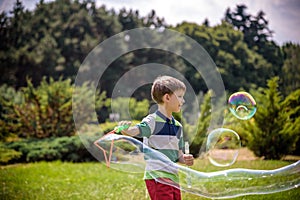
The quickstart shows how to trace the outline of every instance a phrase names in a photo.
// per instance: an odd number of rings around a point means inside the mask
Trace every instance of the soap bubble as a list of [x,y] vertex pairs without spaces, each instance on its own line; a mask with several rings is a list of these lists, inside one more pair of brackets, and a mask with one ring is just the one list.
[[209,133],[207,140],[206,146],[208,154],[209,161],[214,165],[217,166],[224,167],[232,165],[236,160],[238,156],[241,145],[240,138],[238,134],[234,131],[230,129],[222,128],[218,128]]
[[229,109],[233,115],[239,119],[243,120],[247,120],[254,116],[254,115],[256,112],[256,103],[254,99],[249,93],[245,92],[238,92],[233,94],[229,97],[228,102]]
[[[95,141],[95,143],[98,148],[97,154],[105,154],[107,166],[113,169],[131,173],[142,173],[146,170],[147,172],[146,162],[150,161],[162,166],[156,171],[150,171],[149,175],[158,182],[169,185],[190,193],[207,198],[218,199],[232,198],[241,196],[257,194],[267,194],[285,191],[292,189],[299,188],[300,184],[300,161],[281,168],[270,170],[257,170],[237,168],[213,172],[202,172],[173,162],[166,156],[160,152],[151,148],[134,138],[122,135],[108,134]],[[177,174],[177,179],[165,179],[157,178],[157,171],[162,171],[171,170]]]
[[[224,84],[215,64],[201,45],[182,34],[169,30],[157,31],[147,28],[134,29],[115,35],[104,41],[92,51],[81,65],[75,80],[75,86],[73,94],[73,115],[76,128],[82,142],[91,154],[99,161],[104,161],[108,167],[125,172],[134,173],[144,173],[149,163],[156,164],[156,171],[172,170],[177,172],[179,179],[167,182],[166,179],[158,179],[156,172],[150,172],[151,177],[157,181],[174,186],[181,190],[197,195],[215,199],[222,198],[231,198],[245,195],[274,193],[299,187],[300,181],[300,162],[290,165],[286,167],[273,170],[262,170],[236,169],[206,173],[192,169],[187,167],[173,162],[160,152],[151,148],[134,138],[122,135],[108,134],[97,140],[103,131],[96,131],[97,138],[90,132],[89,127],[92,123],[97,122],[98,118],[95,107],[95,98],[91,98],[92,102],[87,102],[86,99],[79,95],[81,86],[88,82],[87,87],[96,95],[99,88],[97,86],[102,83],[102,79],[107,68],[117,59],[123,55],[133,52],[140,49],[156,49],[168,52],[181,57],[190,63],[201,76],[206,84],[208,89],[213,91],[214,97],[211,101],[212,105],[211,112],[212,114],[216,113],[226,104]],[[136,89],[153,81],[153,76],[164,74],[179,77],[175,74],[170,72],[169,68],[163,68],[157,65],[158,70],[151,70],[153,75],[144,70],[145,64],[143,67],[139,66],[137,71],[131,70],[129,72],[140,72],[135,74],[134,79],[125,79],[132,83],[136,83],[136,85],[126,87],[121,78],[117,85],[124,86],[126,90],[116,87],[115,90],[121,92],[126,91],[129,97]],[[209,127],[216,127],[222,122],[223,118],[222,114],[212,117],[210,123]],[[128,71],[123,75],[129,75]],[[179,43],[172,41],[179,41]]]

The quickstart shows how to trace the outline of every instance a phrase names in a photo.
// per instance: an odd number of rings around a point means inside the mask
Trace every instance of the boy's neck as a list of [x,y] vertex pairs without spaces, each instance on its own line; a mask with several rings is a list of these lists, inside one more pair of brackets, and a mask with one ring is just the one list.
[[159,111],[168,118],[171,119],[172,119],[172,112],[168,111],[163,105],[158,105],[158,111]]

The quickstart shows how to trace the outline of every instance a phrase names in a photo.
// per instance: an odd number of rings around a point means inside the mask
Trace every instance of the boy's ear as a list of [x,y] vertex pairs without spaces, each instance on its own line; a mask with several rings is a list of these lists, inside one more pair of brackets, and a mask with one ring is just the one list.
[[162,97],[163,102],[168,102],[170,99],[170,95],[166,93],[163,97],[163,99]]

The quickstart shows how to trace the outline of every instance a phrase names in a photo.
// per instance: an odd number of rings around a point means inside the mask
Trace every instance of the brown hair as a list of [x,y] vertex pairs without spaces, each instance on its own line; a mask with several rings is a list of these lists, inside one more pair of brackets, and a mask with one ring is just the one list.
[[158,76],[154,81],[151,90],[151,95],[153,100],[158,104],[163,103],[162,98],[165,94],[172,94],[177,90],[186,90],[186,88],[185,84],[181,81],[173,77],[169,76]]

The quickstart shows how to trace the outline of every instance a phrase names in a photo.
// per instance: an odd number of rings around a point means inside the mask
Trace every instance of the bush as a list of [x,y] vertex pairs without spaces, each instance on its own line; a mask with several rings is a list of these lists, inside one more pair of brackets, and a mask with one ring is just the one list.
[[15,90],[15,89],[4,84],[0,88],[0,139],[1,141],[8,137],[10,137],[14,135],[13,133],[17,133],[15,129],[18,127],[10,127],[9,124],[14,123],[18,120],[13,118],[14,112],[14,107],[16,104],[20,104],[24,101],[23,96],[21,92]]
[[[14,98],[3,93],[0,94],[0,122],[2,135],[1,138],[7,137],[11,134],[14,134],[22,138],[40,138],[70,136],[75,135],[75,126],[73,116],[72,97],[76,96],[79,100],[83,99],[86,104],[91,104],[91,99],[93,99],[94,95],[86,85],[80,86],[76,94],[73,94],[73,86],[70,79],[54,81],[51,77],[48,82],[45,77],[37,88],[34,87],[30,80],[28,80],[28,86],[21,89],[22,93],[18,92],[12,90],[10,93],[19,95],[18,101]],[[96,109],[100,108],[104,103],[105,93],[100,94],[96,93],[95,97]],[[88,120],[89,112],[85,109],[76,108],[77,115]],[[9,89],[3,87],[2,90],[10,91]]]
[[6,148],[2,143],[0,146],[0,164],[5,164],[13,162],[14,160],[18,160],[21,157],[22,153],[20,152],[14,151],[16,150]]
[[[57,160],[73,162],[79,162],[94,161],[96,160],[88,151],[78,136],[74,136],[70,137],[49,138],[43,139],[24,139],[19,141],[4,143],[2,149],[4,148],[6,152],[11,154],[5,159],[1,154],[2,165],[3,164],[22,163],[26,162],[47,161],[53,161]],[[93,144],[94,140],[98,139],[98,137],[90,137],[89,142],[91,144]]]

